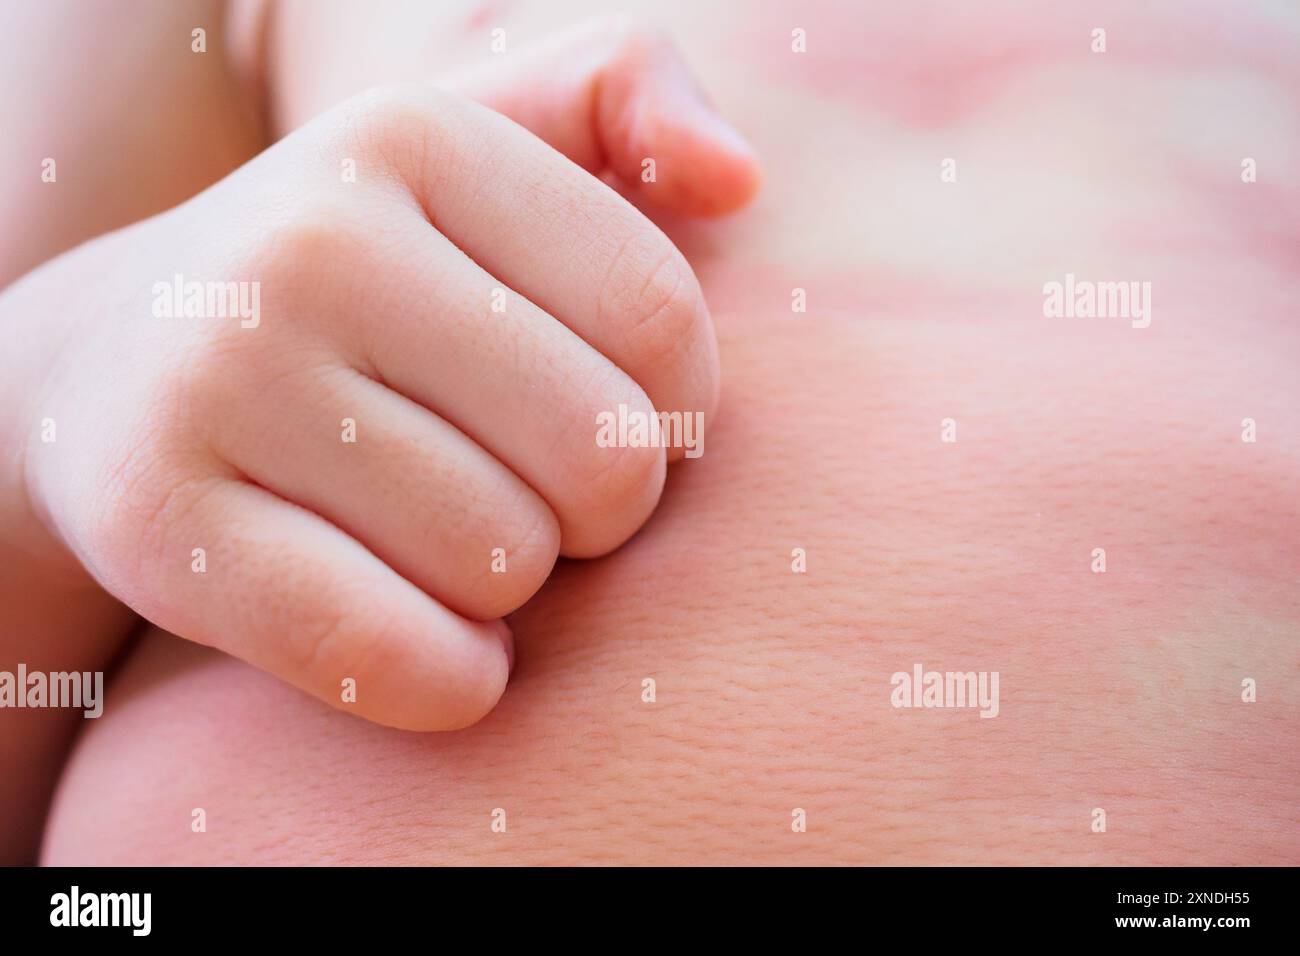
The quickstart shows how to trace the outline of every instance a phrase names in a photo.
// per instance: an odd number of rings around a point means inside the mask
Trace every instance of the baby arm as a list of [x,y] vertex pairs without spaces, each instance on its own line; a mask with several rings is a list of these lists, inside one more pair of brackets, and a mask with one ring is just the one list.
[[[0,108],[5,130],[0,150],[0,289],[37,265],[87,239],[166,209],[212,183],[261,149],[255,114],[218,50],[221,5],[213,0],[160,3],[91,4],[55,0],[38,4],[9,4],[0,15]],[[102,670],[109,664],[135,619],[130,610],[108,595],[34,515],[27,500],[22,472],[30,437],[39,443],[44,411],[34,399],[63,343],[63,331],[51,321],[50,303],[28,297],[26,307],[5,309],[0,350],[0,670],[14,673],[19,662],[37,671]],[[0,865],[34,860],[46,803],[68,745],[82,719],[80,710],[4,709],[0,721]],[[192,50],[192,30],[206,28],[213,51],[202,55]],[[66,420],[53,422],[43,431],[57,441]],[[65,69],[50,69],[49,50],[58,50]]]

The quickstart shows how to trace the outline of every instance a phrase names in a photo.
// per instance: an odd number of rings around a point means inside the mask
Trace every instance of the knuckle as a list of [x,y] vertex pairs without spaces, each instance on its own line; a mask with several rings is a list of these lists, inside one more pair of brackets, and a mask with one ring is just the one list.
[[[236,454],[234,450],[250,446],[249,424],[265,421],[265,408],[280,407],[300,415],[305,410],[313,413],[312,403],[321,401],[322,386],[338,367],[325,342],[316,342],[311,334],[293,333],[266,342],[241,334],[210,338],[202,347],[201,354],[180,357],[168,371],[168,402],[185,416],[182,435],[219,453]],[[320,325],[321,314],[301,305],[278,312],[276,319],[287,324]]]
[[646,490],[661,480],[663,451],[654,447],[623,447],[599,450],[604,453],[590,471],[583,485],[590,495],[611,509],[621,504],[636,505],[644,500]]
[[349,147],[374,160],[403,184],[426,173],[456,140],[457,97],[452,93],[424,84],[409,83],[373,87],[347,101],[342,108],[343,116],[339,129]]
[[690,344],[693,331],[701,319],[702,299],[696,278],[679,251],[665,242],[661,243],[642,243],[624,247],[615,270],[616,276],[606,286],[606,311],[614,313],[624,329],[631,361],[638,367],[652,365]]
[[267,230],[255,255],[264,285],[281,296],[318,289],[323,277],[334,275],[355,262],[357,251],[363,244],[355,214],[344,202],[316,199],[309,205],[294,212]]
[[493,565],[498,557],[503,561],[504,571],[496,571],[493,566],[486,566],[465,588],[465,603],[472,616],[487,619],[501,617],[519,608],[539,589],[548,577],[559,554],[560,540],[559,523],[549,508],[538,500],[518,512],[508,527],[498,527],[491,533],[490,538],[494,556]]
[[513,527],[504,531],[502,545],[508,567],[512,572],[517,569],[523,572],[523,577],[535,581],[538,586],[549,573],[559,552],[559,530],[557,521],[548,507],[540,501],[520,509],[518,519],[513,522]]
[[222,597],[228,604],[229,621],[250,631],[244,637],[258,637],[239,654],[255,666],[277,673],[298,687],[316,693],[336,686],[342,677],[359,675],[384,648],[380,636],[392,634],[400,622],[389,602],[373,599],[377,582],[372,579],[341,579],[334,572],[330,556],[305,550],[301,542],[289,537],[268,538],[237,509],[214,511],[207,516],[203,526],[216,534],[218,553],[208,552],[208,564],[225,565],[236,559],[242,567],[238,585]]
[[197,532],[193,515],[220,486],[221,478],[205,474],[187,474],[167,457],[142,445],[108,467],[102,477],[88,536],[88,550],[107,587],[132,606],[147,603],[142,582],[175,580],[177,569],[188,569],[192,548],[203,545],[202,534]]
[[396,142],[409,135],[414,128],[420,125],[429,112],[428,107],[422,109],[411,86],[404,84],[391,84],[370,87],[345,102],[342,107],[344,119],[343,127],[350,134],[360,137],[362,143]]
[[[271,608],[268,617],[285,635],[277,651],[296,677],[295,683],[307,689],[336,690],[341,679],[351,676],[361,682],[366,676],[385,673],[404,665],[400,657],[404,622],[400,614],[384,601],[375,601],[361,582],[341,583],[328,575],[310,559],[297,555],[291,560],[301,568],[297,574],[282,575],[283,585],[277,590],[278,605]],[[292,563],[287,559],[278,563],[277,571]]]
[[[253,260],[248,271],[259,281],[260,311],[259,326],[267,330],[299,330],[313,339],[352,327],[366,302],[373,302],[378,278],[387,274],[393,257],[391,250],[378,240],[373,214],[344,199],[321,197],[312,199],[267,228],[252,254]],[[221,327],[221,338],[239,357],[268,352],[268,336],[239,329],[236,335]]]
[[[644,443],[630,430],[627,442],[620,442],[612,447],[603,447],[592,439],[580,459],[575,499],[587,510],[606,512],[644,501],[648,488],[662,480],[662,450]],[[644,391],[620,372],[617,377],[620,381],[606,388],[598,405],[603,411],[618,418],[625,413],[628,423],[648,422],[655,417],[654,409]]]
[[342,607],[336,606],[331,609],[324,609],[310,620],[299,620],[291,630],[290,638],[286,645],[291,663],[297,672],[306,678],[318,680],[324,686],[332,686],[345,676],[355,676],[361,669],[368,655],[364,632],[356,627],[353,613]]

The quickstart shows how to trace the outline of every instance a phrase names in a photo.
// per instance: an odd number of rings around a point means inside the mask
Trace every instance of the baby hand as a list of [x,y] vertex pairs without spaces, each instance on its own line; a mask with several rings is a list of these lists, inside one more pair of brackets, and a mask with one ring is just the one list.
[[510,77],[465,76],[464,87],[529,126],[543,139],[467,98],[425,84],[373,90],[316,119],[180,208],[80,247],[10,287],[0,308],[34,325],[52,354],[21,409],[33,423],[24,466],[27,493],[38,516],[109,591],[162,628],[232,653],[344,709],[392,726],[422,730],[466,727],[490,710],[504,689],[513,649],[503,616],[523,604],[545,581],[558,554],[590,558],[619,546],[647,519],[659,500],[666,463],[683,449],[600,446],[595,440],[602,411],[712,413],[719,389],[715,339],[697,281],[680,252],[638,211],[588,171],[610,170],[645,190],[643,159],[655,159],[666,204],[686,212],[718,212],[743,204],[757,185],[752,155],[697,99],[664,44],[624,35],[604,54],[575,58],[564,45],[512,64]]

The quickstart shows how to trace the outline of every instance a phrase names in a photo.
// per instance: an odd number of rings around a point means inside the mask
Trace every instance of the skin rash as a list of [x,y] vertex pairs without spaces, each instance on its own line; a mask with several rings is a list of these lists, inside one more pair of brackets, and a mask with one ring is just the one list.
[[[659,511],[628,545],[598,562],[562,562],[540,594],[511,619],[518,659],[497,710],[469,730],[425,735],[388,730],[334,711],[228,656],[148,632],[110,681],[104,716],[85,728],[60,784],[42,852],[45,863],[611,863],[1294,864],[1300,856],[1300,758],[1295,747],[1300,628],[1300,421],[1300,336],[1284,309],[1297,296],[1294,177],[1244,186],[1237,177],[1243,139],[1268,152],[1275,170],[1300,156],[1292,100],[1271,59],[1215,65],[1213,78],[1257,92],[1256,110],[1206,106],[1199,128],[1179,105],[1179,83],[1207,89],[1193,64],[1161,64],[1158,81],[1131,88],[1143,68],[1130,62],[1093,81],[1094,62],[1007,71],[959,116],[937,118],[825,94],[823,77],[792,85],[749,53],[701,58],[709,30],[677,30],[724,113],[752,138],[766,164],[767,188],[751,211],[711,224],[659,221],[695,265],[717,322],[725,385],[702,458],[673,466]],[[1070,271],[1086,279],[1153,282],[1153,321],[1043,317],[1041,287]],[[926,670],[999,672],[999,711],[892,708],[892,674]],[[958,156],[958,183],[939,184],[938,159]],[[790,311],[794,287],[807,289],[808,312]],[[807,552],[807,573],[791,572],[792,548]],[[1259,423],[1256,443],[1240,440],[1244,417]],[[190,832],[195,807],[206,811],[207,833]],[[1118,161],[1103,137],[1122,136],[1127,150]],[[1244,678],[1256,681],[1258,701],[1241,701]],[[807,832],[791,832],[793,810],[806,811]],[[1095,808],[1106,810],[1106,833],[1092,833]],[[942,420],[953,419],[957,441],[941,442]],[[494,809],[506,811],[507,832],[492,832]],[[1106,549],[1106,573],[1092,572],[1097,547]]]
[[[1053,346],[991,376],[998,340],[948,329],[962,359],[922,377],[933,334],[845,317],[812,336],[779,317],[744,338],[724,338],[729,386],[705,457],[676,469],[662,508],[633,543],[597,564],[565,563],[538,599],[514,617],[518,665],[501,705],[477,727],[451,734],[418,735],[386,730],[332,711],[229,658],[162,636],[147,637],[119,677],[104,716],[88,731],[64,781],[44,856],[48,862],[623,862],[1280,863],[1295,859],[1295,569],[1296,514],[1281,471],[1242,458],[1231,443],[1178,440],[1200,417],[1166,408],[1148,428],[1119,433],[1108,424],[1132,396],[1117,375],[1083,391],[1097,412],[1026,420],[998,397],[1015,385],[1072,407],[1088,377],[1077,351]],[[985,721],[973,710],[893,710],[890,675],[919,662],[932,669],[1001,672],[1000,716]],[[962,395],[971,433],[943,446],[927,408]],[[1240,677],[1255,677],[1265,697],[1251,706],[1238,700]],[[1106,542],[1108,573],[1090,573],[1090,547]],[[188,832],[191,808],[207,810],[208,835]],[[807,549],[808,573],[790,572],[790,547]],[[1094,807],[1108,811],[1108,833],[1089,832]],[[808,832],[790,832],[792,809],[807,810]],[[490,832],[491,811],[506,809],[507,834]],[[656,680],[656,703],[641,702],[643,678]],[[1044,442],[1069,450],[1044,460]],[[1219,501],[1206,487],[1235,489]]]

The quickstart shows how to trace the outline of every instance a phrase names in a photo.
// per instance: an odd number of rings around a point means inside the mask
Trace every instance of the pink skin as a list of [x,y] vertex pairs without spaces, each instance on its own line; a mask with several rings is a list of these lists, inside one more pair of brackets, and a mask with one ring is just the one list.
[[[1243,382],[1244,366],[1205,384],[1208,399],[1162,409],[1148,428],[1115,428],[1106,404],[1081,417],[1072,411],[1114,391],[1123,403],[1140,391],[1122,366],[1098,381],[1071,342],[1025,350],[1023,366],[998,363],[1006,338],[950,329],[954,359],[935,370],[922,337],[897,320],[819,317],[818,332],[774,316],[719,311],[727,387],[707,455],[675,472],[662,505],[643,534],[596,564],[563,564],[537,599],[511,618],[521,654],[508,692],[491,716],[469,730],[433,737],[384,732],[321,708],[233,661],[155,636],[147,639],[117,685],[118,706],[91,730],[66,776],[44,856],[48,862],[369,862],[1202,863],[1293,862],[1297,855],[1294,663],[1296,515],[1274,452],[1227,464],[1232,445],[1179,439]],[[1000,670],[1003,682],[1000,717],[890,709],[888,675],[919,661],[931,666]],[[966,397],[955,413],[969,430],[955,449],[935,442],[932,408]],[[1019,407],[990,402],[1002,387],[1063,405],[1026,419]],[[1238,702],[1240,675],[1252,675],[1269,696],[1254,706]],[[1177,359],[1183,371],[1218,365],[1214,353],[1187,349]],[[1088,572],[1089,549],[1101,539],[1110,551],[1107,575]],[[493,807],[509,812],[509,838],[495,841],[488,825]],[[789,573],[790,544],[808,548],[809,574]],[[187,832],[192,807],[208,811],[208,835]],[[788,832],[792,807],[808,810],[809,833]],[[1108,811],[1107,835],[1088,831],[1094,806]],[[1194,490],[1224,485],[1238,489],[1227,504]],[[659,685],[655,705],[639,700],[645,676]]]
[[772,56],[769,66],[779,71],[781,80],[894,115],[901,123],[920,128],[948,126],[981,112],[1025,81],[1041,83],[1045,74],[1073,65],[1090,70],[1103,64],[1091,51],[1091,30],[1104,27],[1109,38],[1104,63],[1128,70],[1236,70],[1245,62],[1293,95],[1300,86],[1300,68],[1294,56],[1294,26],[1283,4],[1230,7],[1213,0],[1162,0],[1141,4],[1107,0],[1081,5],[1064,0],[1047,0],[1028,9],[1017,0],[1002,0],[974,5],[925,0],[905,6],[861,5],[850,7],[832,0],[802,4],[796,14],[778,4],[760,5],[730,33],[730,51],[742,56],[761,42],[787,41],[792,24],[806,29],[814,56],[803,59]]
[[[644,205],[693,263],[717,324],[725,387],[704,458],[674,469],[655,517],[624,548],[596,562],[562,562],[539,594],[510,618],[519,657],[504,699],[479,725],[447,735],[413,735],[350,720],[232,659],[153,633],[120,673],[110,712],[90,729],[66,771],[45,843],[46,862],[641,862],[1289,864],[1300,859],[1296,747],[1300,556],[1298,332],[1286,318],[1296,298],[1296,185],[1282,173],[1298,153],[1290,68],[1275,50],[1296,48],[1296,23],[1243,12],[1227,36],[1205,11],[1135,18],[1104,8],[1111,52],[1091,60],[1082,14],[965,17],[953,4],[911,26],[874,6],[856,24],[824,8],[762,6],[767,18],[657,4],[714,97],[765,158],[766,188],[752,208],[727,221],[699,223]],[[890,674],[919,662],[936,669],[999,670],[1003,683],[999,718],[890,708]],[[1071,270],[1081,277],[1151,280],[1154,321],[1044,319],[1041,286]],[[1227,72],[1254,92],[1245,105],[1181,109],[1187,89],[1208,90]],[[558,16],[550,5],[490,10],[517,37]],[[806,61],[787,55],[789,27],[802,22],[811,34]],[[1270,174],[1249,187],[1238,180],[1239,159],[1253,154]],[[941,157],[958,157],[959,183],[938,183]],[[1185,44],[1214,27],[1218,44],[1188,55]],[[790,574],[790,549],[807,548],[808,574]],[[808,313],[790,313],[790,289],[808,290]],[[944,417],[959,423],[955,446],[937,440]],[[1245,416],[1260,422],[1256,445],[1239,440]],[[209,833],[190,832],[192,808],[207,810]],[[494,807],[508,810],[509,833],[490,832]],[[808,833],[790,832],[793,807],[808,810]],[[1107,574],[1088,569],[1096,546],[1107,548]],[[1258,703],[1240,701],[1242,678],[1258,682]],[[1108,811],[1107,833],[1090,832],[1095,807]],[[657,680],[657,702],[641,702],[644,678]],[[298,89],[329,88],[308,69]],[[372,29],[399,37],[397,14]]]

